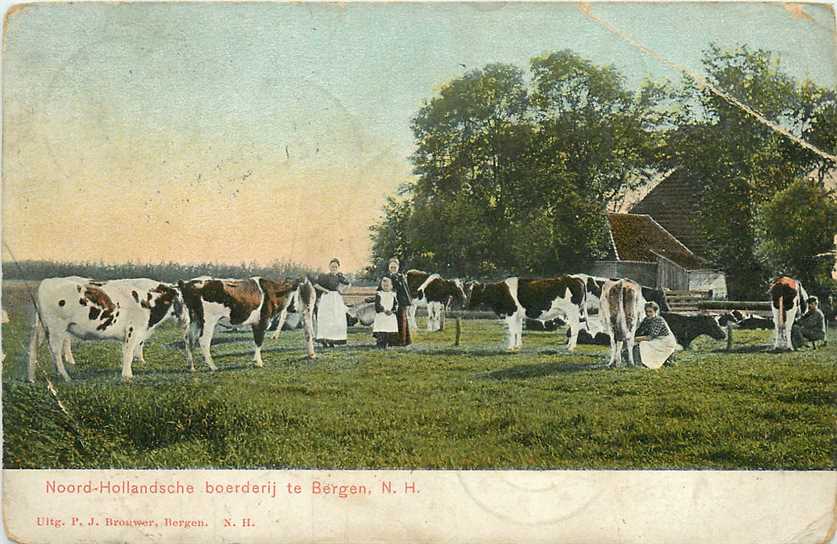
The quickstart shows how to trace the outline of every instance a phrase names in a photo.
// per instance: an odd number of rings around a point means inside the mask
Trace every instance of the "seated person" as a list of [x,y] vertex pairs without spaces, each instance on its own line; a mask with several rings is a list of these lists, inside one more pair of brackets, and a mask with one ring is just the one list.
[[812,295],[807,301],[807,310],[792,327],[791,334],[792,342],[795,349],[804,345],[806,341],[816,342],[817,340],[826,341],[826,324],[823,312],[818,307],[818,298]]

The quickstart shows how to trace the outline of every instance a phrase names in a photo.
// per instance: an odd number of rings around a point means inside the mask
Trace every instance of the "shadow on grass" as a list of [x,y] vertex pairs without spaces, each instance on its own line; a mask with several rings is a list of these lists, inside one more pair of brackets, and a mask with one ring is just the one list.
[[564,363],[545,363],[530,365],[522,365],[483,374],[479,377],[496,380],[508,380],[538,378],[553,375],[607,369],[607,365],[604,361],[599,363],[584,364]]
[[725,348],[719,348],[711,351],[711,353],[733,354],[734,353],[769,353],[774,352],[769,345],[761,344],[754,344],[750,345],[743,345],[735,347],[729,350]]

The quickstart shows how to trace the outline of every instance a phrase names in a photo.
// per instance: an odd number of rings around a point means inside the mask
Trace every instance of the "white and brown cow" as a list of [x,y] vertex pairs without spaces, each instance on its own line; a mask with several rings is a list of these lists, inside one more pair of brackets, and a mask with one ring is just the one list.
[[315,358],[313,343],[313,311],[316,295],[310,280],[274,280],[257,277],[245,279],[220,279],[204,277],[178,283],[191,321],[186,344],[191,363],[190,347],[197,340],[205,361],[212,371],[216,369],[209,351],[216,324],[239,326],[251,326],[255,346],[254,359],[256,367],[262,367],[261,348],[267,328],[273,319],[278,316],[280,320],[279,331],[292,302],[302,314],[306,352],[309,358]]
[[807,294],[799,281],[787,276],[780,276],[772,282],[768,290],[770,298],[774,325],[774,349],[781,350],[793,350],[791,338],[791,329],[796,318],[801,315],[808,298]]
[[630,366],[635,366],[633,351],[635,333],[644,312],[644,301],[640,284],[623,278],[622,280],[609,280],[604,283],[601,293],[599,315],[605,334],[609,334],[611,347],[610,366],[615,367],[621,365],[621,353],[623,341],[626,344]]
[[508,331],[508,350],[518,350],[522,345],[522,334],[525,318],[547,320],[557,317],[564,317],[572,332],[567,346],[570,351],[574,350],[581,323],[587,323],[586,289],[583,281],[570,275],[543,279],[530,279],[514,277],[495,283],[487,283],[469,282],[466,286],[467,301],[466,308],[475,309],[482,305],[490,307],[497,315],[505,320]]
[[38,347],[45,336],[48,341],[49,349],[56,369],[66,381],[71,381],[63,362],[75,364],[71,349],[71,336],[86,340],[117,340],[123,343],[122,370],[122,379],[128,382],[132,377],[132,362],[135,357],[142,360],[142,346],[157,326],[173,315],[185,323],[188,318],[183,306],[183,300],[178,290],[172,286],[154,280],[142,278],[105,281],[98,281],[76,276],[58,278],[47,278],[40,283],[37,294],[37,308],[30,346],[28,369],[28,380],[34,382]]
[[420,307],[426,307],[428,315],[427,326],[428,331],[441,331],[444,312],[451,307],[464,307],[466,296],[463,283],[460,279],[445,279],[436,273],[430,273],[413,269],[406,272],[407,282],[413,302],[409,309],[408,317],[411,327],[416,328],[416,310]]

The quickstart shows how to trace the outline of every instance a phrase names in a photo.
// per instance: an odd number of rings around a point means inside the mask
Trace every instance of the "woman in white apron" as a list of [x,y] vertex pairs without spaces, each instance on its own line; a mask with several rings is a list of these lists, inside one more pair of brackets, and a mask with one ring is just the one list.
[[655,302],[647,302],[644,307],[646,316],[637,329],[635,334],[634,361],[649,368],[656,369],[660,368],[665,362],[677,349],[677,342],[666,321],[658,315],[659,307]]
[[347,338],[347,326],[346,313],[347,309],[341,295],[348,287],[349,283],[343,274],[339,272],[340,261],[335,258],[329,262],[329,274],[320,274],[314,283],[314,287],[318,291],[319,297],[317,304],[316,321],[316,340],[326,346],[332,346],[340,344],[346,344]]
[[398,340],[398,318],[397,314],[398,306],[396,293],[393,290],[392,282],[389,277],[384,277],[381,281],[381,289],[376,293],[375,302],[375,306],[376,316],[373,325],[373,335],[376,339],[378,348],[386,349],[388,345]]

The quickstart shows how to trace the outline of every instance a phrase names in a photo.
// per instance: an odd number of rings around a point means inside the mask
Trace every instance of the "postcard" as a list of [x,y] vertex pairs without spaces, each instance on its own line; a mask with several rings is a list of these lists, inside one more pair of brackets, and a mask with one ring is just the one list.
[[837,69],[834,7],[825,3],[569,2],[47,2],[14,4],[5,9],[2,57],[2,510],[6,539],[19,543],[161,542],[534,542],[825,543],[835,536],[834,380],[837,358]]

